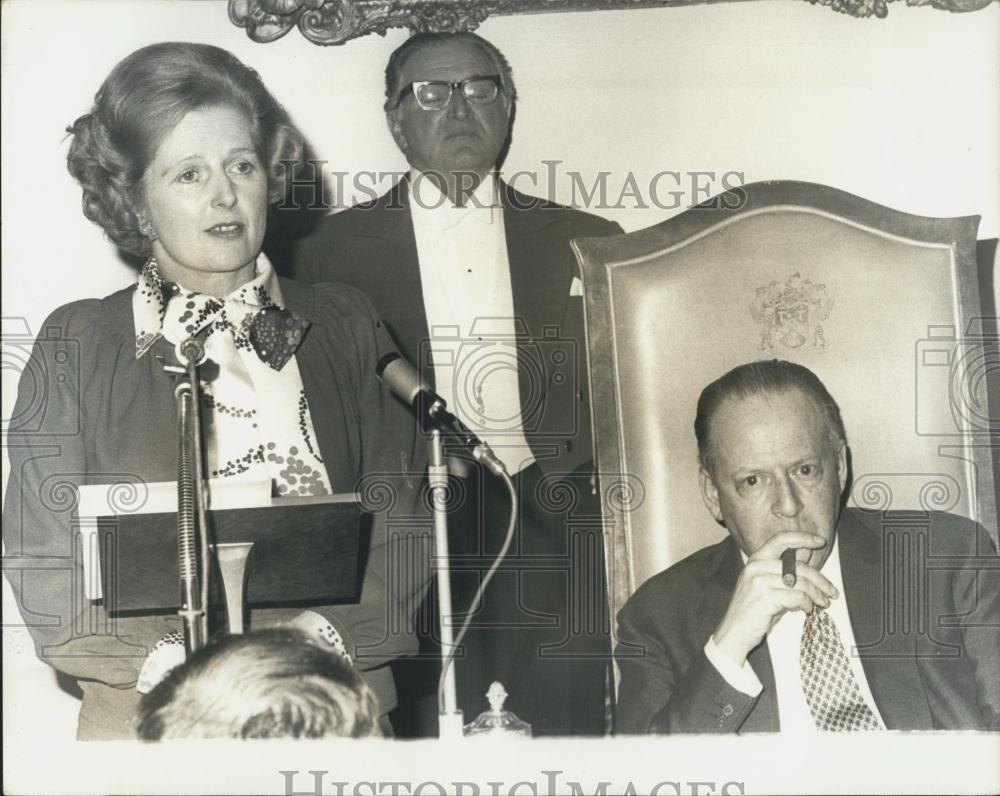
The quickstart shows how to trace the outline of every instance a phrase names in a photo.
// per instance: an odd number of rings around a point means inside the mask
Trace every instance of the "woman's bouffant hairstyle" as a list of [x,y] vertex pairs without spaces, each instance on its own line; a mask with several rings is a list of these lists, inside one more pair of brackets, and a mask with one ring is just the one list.
[[209,45],[181,42],[164,42],[141,48],[117,63],[96,94],[93,108],[66,129],[73,136],[67,159],[69,171],[83,189],[83,212],[88,219],[102,227],[110,239],[122,250],[141,257],[149,255],[150,243],[140,229],[140,214],[143,207],[142,177],[162,140],[190,111],[218,106],[229,107],[246,115],[257,154],[268,169],[270,201],[278,201],[286,194],[293,171],[284,164],[300,160],[303,148],[301,136],[292,126],[286,112],[265,87],[257,73],[226,50]]

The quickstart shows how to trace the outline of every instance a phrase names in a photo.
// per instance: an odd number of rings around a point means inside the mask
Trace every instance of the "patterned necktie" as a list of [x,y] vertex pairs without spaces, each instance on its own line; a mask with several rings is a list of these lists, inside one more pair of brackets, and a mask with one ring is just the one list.
[[852,670],[837,627],[825,610],[817,608],[805,619],[800,644],[800,666],[801,682],[805,697],[818,729],[829,731],[866,731],[882,729],[881,723],[864,700]]

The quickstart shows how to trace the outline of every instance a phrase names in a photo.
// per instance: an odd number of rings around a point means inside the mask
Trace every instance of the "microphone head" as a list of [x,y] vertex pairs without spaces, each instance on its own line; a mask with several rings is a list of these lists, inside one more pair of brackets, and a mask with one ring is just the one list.
[[194,337],[189,337],[181,342],[176,348],[176,354],[179,361],[196,365],[200,364],[205,358],[206,353],[204,345],[201,341]]
[[393,351],[385,354],[381,357],[376,365],[376,375],[381,381],[383,378],[383,373],[388,365],[397,360],[402,359],[402,355],[398,352]]
[[396,395],[408,403],[413,403],[421,392],[431,392],[430,386],[424,381],[416,369],[397,352],[391,352],[380,359],[376,367],[376,374],[389,388]]

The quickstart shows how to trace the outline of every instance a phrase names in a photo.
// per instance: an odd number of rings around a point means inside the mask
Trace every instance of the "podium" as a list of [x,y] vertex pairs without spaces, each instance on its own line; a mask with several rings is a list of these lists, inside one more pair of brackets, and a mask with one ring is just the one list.
[[[303,606],[341,602],[350,603],[359,600],[364,563],[362,542],[370,516],[362,513],[356,493],[309,497],[272,497],[270,483],[213,481],[208,482],[208,539],[211,551],[210,606],[226,603],[231,633],[243,632],[244,607]],[[116,615],[176,612],[181,605],[176,519],[177,491],[175,482],[93,485],[81,486],[78,513],[82,546],[85,596],[91,600],[104,600],[107,610]]]

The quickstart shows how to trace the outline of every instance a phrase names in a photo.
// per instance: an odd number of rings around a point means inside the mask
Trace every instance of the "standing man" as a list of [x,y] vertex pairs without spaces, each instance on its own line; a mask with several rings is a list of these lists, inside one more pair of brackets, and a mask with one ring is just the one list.
[[[330,217],[297,247],[291,275],[307,281],[338,280],[363,289],[371,298],[404,354],[447,401],[450,409],[491,444],[514,477],[520,497],[516,535],[506,563],[491,584],[457,667],[460,705],[469,721],[486,707],[484,695],[491,681],[502,680],[511,696],[506,706],[533,725],[535,734],[602,734],[605,725],[604,696],[609,647],[598,500],[590,486],[591,441],[585,363],[581,288],[569,242],[574,238],[621,233],[615,224],[586,213],[520,194],[495,174],[510,135],[516,94],[509,63],[493,45],[475,34],[415,34],[393,53],[386,70],[386,119],[395,140],[411,166],[409,174],[378,200]],[[481,576],[502,544],[510,509],[505,490],[477,466],[455,489],[465,498],[450,516],[456,611],[465,609]]]
[[[703,499],[712,517],[729,531],[729,538],[699,551],[644,583],[620,611],[617,656],[621,675],[616,729],[621,733],[865,730],[998,729],[1000,725],[1000,579],[995,548],[987,532],[969,519],[939,512],[876,512],[840,508],[848,477],[847,443],[840,410],[820,380],[806,367],[773,359],[739,366],[705,388],[699,399],[695,423]],[[783,551],[793,549],[795,563],[782,561]]]

